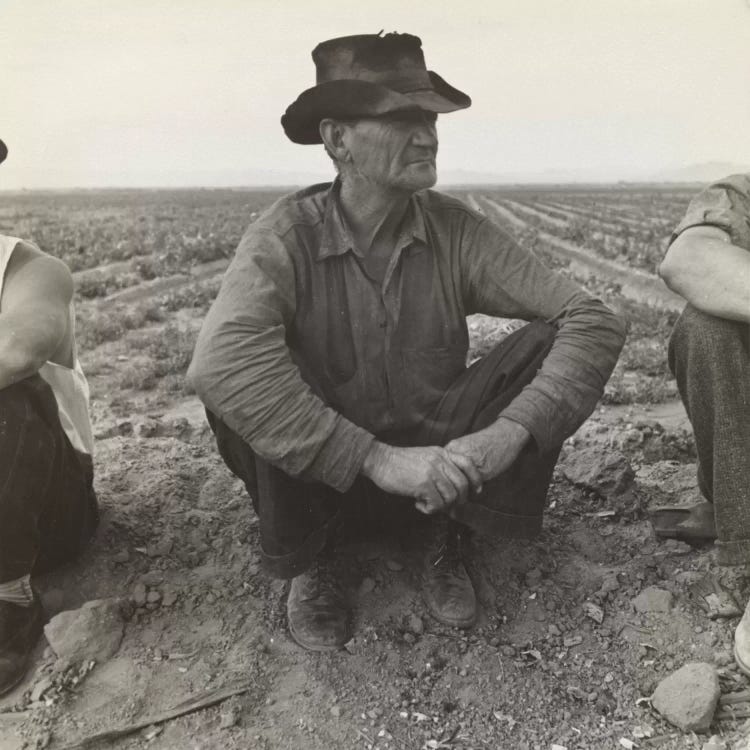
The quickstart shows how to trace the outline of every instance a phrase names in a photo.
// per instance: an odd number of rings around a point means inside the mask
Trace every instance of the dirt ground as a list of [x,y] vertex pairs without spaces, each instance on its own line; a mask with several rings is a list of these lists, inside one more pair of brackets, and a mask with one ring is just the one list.
[[[0,748],[61,748],[81,737],[154,715],[192,695],[241,680],[248,690],[220,704],[94,747],[209,750],[231,748],[371,748],[603,748],[627,746],[672,748],[701,747],[704,739],[682,734],[662,720],[645,702],[659,679],[690,660],[717,664],[725,692],[747,687],[731,660],[732,620],[710,620],[689,594],[689,585],[709,570],[722,576],[744,602],[746,581],[735,572],[717,569],[712,547],[692,548],[683,543],[656,541],[645,513],[649,504],[683,502],[695,497],[693,459],[681,406],[601,408],[567,444],[554,478],[543,534],[533,542],[475,538],[470,570],[481,600],[480,622],[469,632],[443,627],[429,616],[420,596],[420,528],[365,535],[341,549],[341,567],[354,610],[355,638],[344,651],[324,655],[305,652],[290,640],[285,628],[286,583],[269,579],[259,566],[256,522],[243,487],[222,465],[195,399],[175,400],[158,391],[139,404],[136,392],[97,414],[97,487],[103,512],[101,527],[91,548],[78,562],[39,581],[49,616],[96,598],[136,599],[139,582],[158,595],[144,605],[130,605],[124,640],[116,656],[75,681],[43,643],[29,678],[0,704]],[[603,455],[621,449],[637,472],[635,488],[605,500],[563,478],[567,457],[584,449]],[[636,614],[630,602],[642,589],[655,585],[672,592],[675,604],[669,612]],[[713,730],[740,738],[741,723],[722,721]],[[55,686],[32,701],[33,688],[50,675]],[[131,432],[128,420],[136,413],[150,415]],[[591,603],[603,612],[602,623],[592,616]]]

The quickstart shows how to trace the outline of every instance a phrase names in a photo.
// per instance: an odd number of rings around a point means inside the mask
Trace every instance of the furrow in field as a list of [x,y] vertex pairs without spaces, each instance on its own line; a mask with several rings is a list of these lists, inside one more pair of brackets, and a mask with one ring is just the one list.
[[194,266],[185,274],[177,274],[162,278],[146,281],[140,284],[117,291],[102,299],[96,300],[97,305],[104,306],[116,303],[139,301],[166,292],[178,289],[188,284],[214,277],[224,272],[229,264],[229,260],[224,258]]
[[615,226],[619,223],[644,231],[648,229],[648,223],[636,218],[615,211],[610,207],[598,206],[592,205],[587,208],[581,208],[564,203],[554,202],[550,202],[549,205],[555,208],[574,214],[580,218],[590,221],[606,222]]
[[502,204],[508,207],[512,211],[518,212],[535,217],[547,224],[559,229],[567,228],[568,222],[562,219],[557,218],[534,207],[528,204],[509,199],[503,199]]
[[549,201],[549,205],[565,210],[576,213],[582,218],[589,220],[598,220],[605,221],[615,224],[625,224],[637,231],[646,233],[655,232],[668,236],[684,213],[684,207],[680,204],[670,207],[660,207],[647,204],[641,205],[622,203],[599,203],[595,202],[583,203],[579,205],[566,202],[555,202]]
[[[684,307],[684,300],[667,289],[658,277],[598,256],[592,251],[562,239],[544,231],[537,230],[537,236],[547,249],[570,262],[570,270],[577,276],[584,278],[592,274],[601,279],[620,285],[621,293],[628,298],[654,307],[677,311]],[[530,226],[525,221],[506,207],[487,197],[481,197],[478,202],[485,207],[487,215],[498,220],[500,224],[509,224],[516,230]]]
[[573,212],[572,210],[564,209],[552,203],[542,202],[534,205],[538,210],[553,215],[567,223],[584,220],[595,226],[598,230],[618,237],[622,232],[622,227],[615,223],[589,215]]
[[75,285],[79,286],[84,283],[89,283],[97,281],[103,281],[114,276],[126,273],[133,269],[132,259],[122,261],[118,261],[91,268],[75,271],[72,275]]

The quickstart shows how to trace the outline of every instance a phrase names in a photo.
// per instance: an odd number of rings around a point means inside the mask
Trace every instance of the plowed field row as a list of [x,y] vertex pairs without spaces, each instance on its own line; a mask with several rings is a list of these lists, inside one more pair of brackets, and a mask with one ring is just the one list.
[[[575,276],[585,279],[591,275],[620,286],[621,292],[628,299],[654,307],[672,311],[680,310],[684,306],[684,302],[666,288],[661,280],[656,276],[601,257],[593,251],[562,239],[546,231],[537,230],[538,238],[548,250],[569,263],[569,269]],[[511,232],[515,233],[534,228],[531,224],[521,216],[493,199],[482,196],[473,196],[476,203],[484,209],[484,213],[508,228]]]

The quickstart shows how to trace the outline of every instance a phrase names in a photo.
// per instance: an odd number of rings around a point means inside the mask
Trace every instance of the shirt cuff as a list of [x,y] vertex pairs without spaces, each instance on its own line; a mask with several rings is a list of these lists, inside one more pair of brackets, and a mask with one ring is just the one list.
[[312,462],[303,473],[303,478],[322,482],[343,493],[350,489],[360,471],[366,457],[375,438],[372,434],[341,416],[334,429]]
[[522,408],[513,408],[513,403],[498,416],[521,425],[528,431],[537,448],[540,453],[546,452],[551,446],[548,445],[549,441],[549,433],[539,425],[532,415]]
[[540,453],[546,453],[562,445],[565,439],[577,429],[594,409],[599,397],[592,393],[593,405],[581,403],[575,410],[562,400],[558,401],[537,389],[527,386],[499,416],[517,422],[528,430],[535,442]]

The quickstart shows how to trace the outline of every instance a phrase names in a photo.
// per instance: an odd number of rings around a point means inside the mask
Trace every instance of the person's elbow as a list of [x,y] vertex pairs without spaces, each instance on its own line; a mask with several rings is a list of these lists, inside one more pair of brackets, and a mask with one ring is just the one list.
[[4,376],[0,380],[7,380],[13,382],[26,378],[38,372],[44,364],[46,359],[38,350],[25,346],[16,346],[12,347],[4,347],[0,355],[0,370]]
[[206,403],[206,396],[211,390],[213,381],[212,374],[207,361],[202,355],[197,345],[185,377],[187,385],[193,390],[203,403]]
[[628,328],[626,319],[599,300],[596,300],[598,320],[598,328],[606,332],[606,340],[612,344],[613,348],[616,347],[618,354],[624,345]]
[[624,346],[627,335],[628,328],[627,323],[624,317],[618,314],[605,305],[607,321],[607,326],[610,332],[610,338],[618,356]]
[[658,275],[669,289],[678,293],[683,284],[685,272],[685,267],[675,260],[674,254],[668,253],[657,268]]
[[707,278],[711,275],[711,267],[709,259],[711,255],[704,246],[705,240],[704,235],[693,236],[686,234],[680,236],[672,243],[658,269],[658,274],[668,288],[674,292],[690,301],[703,287]]
[[65,324],[53,316],[42,316],[37,318],[36,325],[28,326],[24,331],[24,336],[13,335],[1,337],[0,352],[0,360],[3,370],[7,376],[14,380],[22,379],[38,372],[46,362],[52,358],[59,347],[65,333]]

